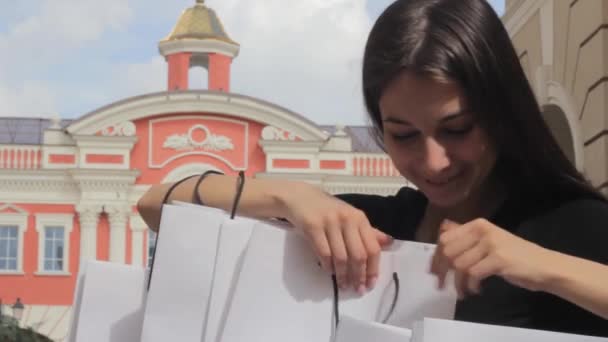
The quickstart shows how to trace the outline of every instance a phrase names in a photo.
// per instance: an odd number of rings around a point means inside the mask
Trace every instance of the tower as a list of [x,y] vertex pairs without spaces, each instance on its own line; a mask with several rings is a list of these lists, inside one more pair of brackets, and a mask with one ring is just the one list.
[[208,72],[208,89],[217,91],[230,92],[230,73],[232,60],[238,55],[240,46],[228,36],[221,22],[213,9],[207,7],[204,0],[196,0],[196,4],[192,7],[184,10],[172,32],[159,43],[159,51],[168,63],[168,91],[188,90],[189,84],[188,76],[190,68],[198,66],[204,67]]

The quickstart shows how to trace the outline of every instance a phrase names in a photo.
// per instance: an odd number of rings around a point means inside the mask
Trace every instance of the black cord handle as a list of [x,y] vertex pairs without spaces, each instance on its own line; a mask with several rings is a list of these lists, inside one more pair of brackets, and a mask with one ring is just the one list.
[[[395,287],[395,295],[394,295],[391,303],[390,308],[385,318],[381,320],[381,323],[385,324],[390,318],[394,312],[396,305],[398,301],[400,289],[400,284],[399,277],[397,272],[393,272],[392,277],[393,282]],[[339,311],[339,288],[337,282],[336,276],[332,274],[333,296],[333,303],[334,319],[334,323],[336,328],[338,327],[340,314]]]
[[241,196],[243,191],[245,182],[245,178],[244,171],[240,171],[238,175],[237,182],[237,188],[231,211],[230,219],[234,219]]
[[[186,181],[196,176],[197,175],[193,175],[188,177],[187,177],[180,180],[173,184],[169,189],[163,198],[161,206],[161,212],[162,210],[162,206],[167,203],[168,200],[171,194],[176,187]],[[147,290],[149,290],[151,282],[153,270],[154,268],[154,264],[156,253],[156,248],[157,247],[155,247],[153,251],[152,257],[150,263],[150,271],[148,279],[147,288]],[[160,223],[158,229],[155,239],[155,245],[156,246],[158,241],[160,233]]]

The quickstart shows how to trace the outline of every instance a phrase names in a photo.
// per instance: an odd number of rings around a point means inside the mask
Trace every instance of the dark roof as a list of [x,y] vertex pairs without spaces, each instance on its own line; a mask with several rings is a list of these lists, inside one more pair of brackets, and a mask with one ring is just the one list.
[[[352,148],[353,152],[368,153],[384,153],[384,151],[379,147],[374,138],[370,126],[345,126],[345,130],[347,134],[351,137],[352,141]],[[322,125],[321,128],[331,134],[335,133],[336,127],[334,126]]]
[[[0,117],[0,144],[11,144],[38,145],[42,144],[44,130],[51,126],[51,119],[27,117]],[[375,142],[368,126],[346,126],[345,131],[352,137],[352,147],[354,152],[369,153],[384,153]],[[330,126],[324,125],[319,127],[332,135],[335,131],[335,126]],[[60,124],[63,129],[75,120],[70,119],[63,119]]]
[[[51,126],[52,123],[50,119],[27,117],[0,117],[0,144],[12,144],[35,145],[39,145],[42,143],[44,130]],[[60,121],[61,128],[66,127],[72,120],[66,119]]]

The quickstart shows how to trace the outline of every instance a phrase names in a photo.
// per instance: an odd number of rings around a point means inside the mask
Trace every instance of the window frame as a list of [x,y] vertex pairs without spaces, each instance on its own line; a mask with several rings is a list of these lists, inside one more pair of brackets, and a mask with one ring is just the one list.
[[6,270],[0,269],[0,275],[23,275],[24,273],[23,269],[24,249],[24,237],[25,231],[27,228],[28,213],[3,213],[0,216],[0,226],[16,226],[18,231],[17,234],[17,270]]
[[[61,214],[53,214],[46,213],[42,214],[35,214],[36,220],[36,230],[38,234],[38,265],[36,275],[61,276],[70,276],[70,238],[73,228],[74,214],[69,214],[65,213]],[[58,271],[50,270],[45,270],[44,266],[46,251],[46,228],[56,228],[59,227],[63,227],[64,231],[63,238],[63,269]]]

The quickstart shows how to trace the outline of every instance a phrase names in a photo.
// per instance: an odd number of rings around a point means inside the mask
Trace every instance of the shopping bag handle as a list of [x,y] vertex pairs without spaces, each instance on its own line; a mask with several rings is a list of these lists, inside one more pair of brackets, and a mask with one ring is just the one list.
[[[388,322],[394,311],[399,298],[400,286],[399,277],[397,272],[393,272],[392,277],[393,282],[395,287],[395,294],[393,297],[389,310],[387,314],[380,322],[384,324]],[[333,302],[334,320],[334,324],[337,329],[340,320],[339,305],[339,288],[337,282],[336,275],[334,274],[332,275],[333,295]]]
[[[186,177],[172,184],[163,198],[161,206],[161,211],[163,205],[167,204],[170,196],[176,187],[186,181],[194,177],[199,177],[195,186],[193,196],[193,202],[197,204],[203,205],[197,190],[200,184],[204,178],[211,174],[221,174],[220,172],[213,170],[209,170],[199,175],[194,175]],[[153,272],[156,253],[156,247],[155,247],[152,254],[152,257],[150,263],[150,270],[148,278],[147,286],[147,290],[149,290],[151,282]],[[155,239],[155,246],[157,245],[160,233],[160,224]]]

